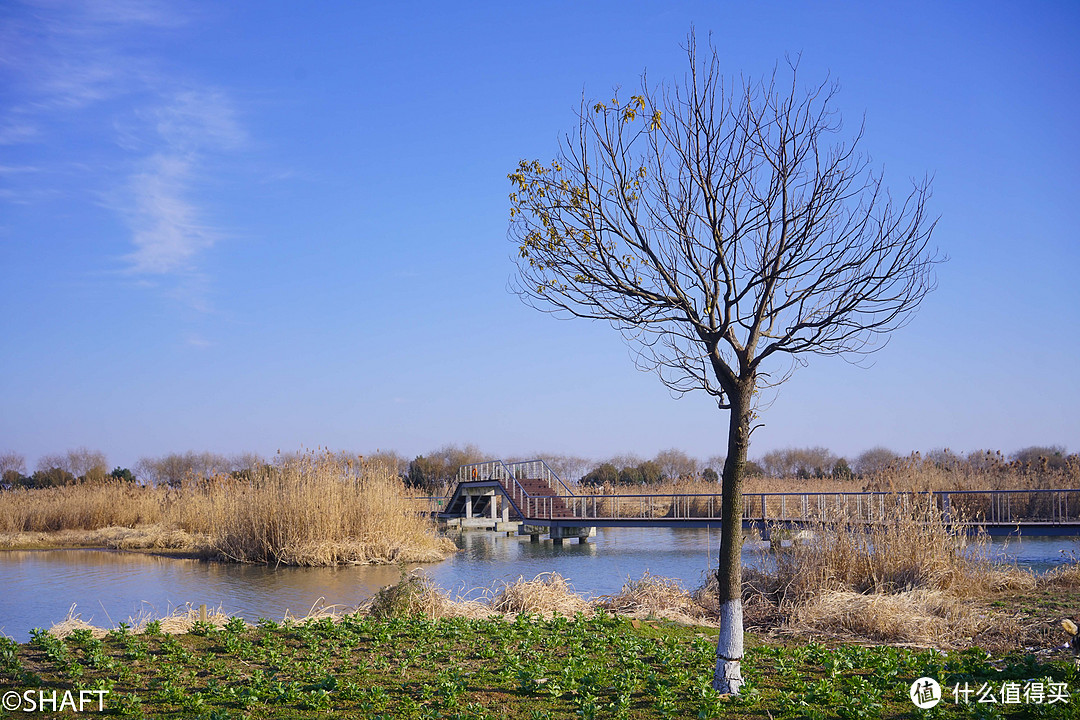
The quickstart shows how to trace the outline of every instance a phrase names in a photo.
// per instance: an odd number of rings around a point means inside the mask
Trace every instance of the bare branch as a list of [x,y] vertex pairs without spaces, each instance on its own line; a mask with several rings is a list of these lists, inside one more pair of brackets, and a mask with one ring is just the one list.
[[[644,76],[639,94],[580,105],[577,133],[567,137],[553,163],[522,162],[513,174],[511,235],[519,249],[519,273],[512,287],[532,307],[611,322],[634,349],[639,367],[655,371],[675,393],[701,389],[721,399],[736,385],[766,377],[763,363],[783,354],[857,355],[878,349],[887,333],[903,325],[934,285],[933,266],[942,259],[928,248],[935,223],[925,214],[930,181],[917,182],[901,202],[894,202],[858,148],[864,132],[860,126],[846,141],[834,102],[838,87],[829,80],[800,90],[797,61],[759,81],[724,80],[715,51],[702,61],[693,42],[688,47],[690,67],[682,82],[652,87]],[[797,362],[762,384],[770,385],[787,378]]]

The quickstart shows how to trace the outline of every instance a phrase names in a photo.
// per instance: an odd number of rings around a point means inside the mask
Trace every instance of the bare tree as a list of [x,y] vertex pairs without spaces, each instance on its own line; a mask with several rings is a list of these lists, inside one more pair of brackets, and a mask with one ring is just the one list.
[[900,456],[890,449],[883,446],[876,446],[859,454],[855,462],[855,471],[860,475],[872,475],[882,472],[899,460]]
[[702,464],[702,468],[710,468],[714,470],[722,470],[726,461],[726,456],[722,455],[712,455],[704,460]]
[[79,447],[62,453],[42,455],[39,459],[37,465],[38,471],[43,472],[58,469],[84,481],[99,482],[105,479],[109,472],[106,456],[99,451],[89,449],[85,447]]
[[21,474],[26,472],[25,457],[17,452],[11,451],[0,453],[0,475],[5,474],[9,472]]
[[792,478],[823,477],[829,474],[840,458],[824,447],[812,447],[810,448],[789,448],[771,451],[760,458],[759,463],[768,475],[778,478]]
[[578,456],[547,453],[533,453],[526,459],[538,458],[544,460],[551,469],[566,483],[577,482],[585,473],[591,464],[590,460]]
[[610,457],[607,462],[613,465],[620,470],[631,467],[636,467],[642,463],[644,459],[638,455],[633,453],[623,453]]
[[448,484],[455,480],[462,465],[467,465],[484,461],[488,457],[475,444],[460,446],[449,444],[423,455],[417,457],[409,463],[407,470],[407,482],[414,487],[421,487],[432,493],[443,492]]
[[527,304],[546,311],[608,322],[623,333],[643,369],[654,370],[672,391],[705,390],[730,416],[722,484],[722,522],[719,582],[721,621],[714,685],[721,693],[737,693],[742,683],[740,662],[743,652],[740,548],[743,473],[760,390],[786,380],[808,353],[848,356],[880,348],[882,335],[902,325],[934,285],[933,268],[939,257],[927,246],[935,223],[924,212],[930,181],[915,182],[909,194],[894,201],[857,148],[862,128],[844,141],[834,100],[838,87],[828,81],[803,89],[795,62],[760,81],[724,79],[715,50],[700,59],[692,33],[687,46],[689,69],[681,81],[653,86],[643,77],[639,94],[580,106],[577,131],[566,137],[554,162],[523,161],[509,177],[512,182],[510,237],[519,250],[514,288]]
[[[146,457],[140,458],[135,467],[139,477],[157,485],[181,486],[187,480],[195,481],[208,478],[220,474],[238,473],[265,464],[265,460],[255,453],[243,453],[231,456],[210,452],[188,451],[184,453],[169,453],[158,458]],[[282,455],[275,461],[288,461],[290,456]]]
[[688,479],[696,477],[698,473],[698,461],[680,450],[672,448],[658,452],[653,461],[660,466],[663,476],[667,479],[671,480]]
[[0,488],[7,487],[14,487],[22,482],[26,470],[25,457],[19,453],[12,451],[0,453]]

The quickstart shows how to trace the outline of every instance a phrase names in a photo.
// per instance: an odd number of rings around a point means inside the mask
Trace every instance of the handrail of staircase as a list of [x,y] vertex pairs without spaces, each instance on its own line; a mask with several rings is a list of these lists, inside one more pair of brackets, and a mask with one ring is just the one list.
[[458,473],[458,482],[474,480],[508,480],[513,482],[509,499],[515,505],[515,509],[520,511],[518,506],[523,503],[524,499],[531,497],[502,460],[492,460],[460,466]]
[[514,468],[521,467],[525,468],[526,477],[532,477],[530,470],[538,470],[539,478],[544,480],[553,492],[558,493],[558,489],[555,485],[555,481],[567,495],[572,496],[576,494],[564,483],[560,477],[543,459],[538,458],[533,460],[512,462],[507,464],[507,468]]

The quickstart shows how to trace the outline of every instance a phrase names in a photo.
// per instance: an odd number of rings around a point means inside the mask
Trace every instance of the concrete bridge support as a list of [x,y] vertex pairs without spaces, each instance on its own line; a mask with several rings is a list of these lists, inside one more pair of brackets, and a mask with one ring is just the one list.
[[[488,487],[465,488],[461,498],[462,516],[454,518],[446,518],[447,527],[456,527],[463,530],[472,529],[491,530],[510,533],[517,531],[521,523],[510,519],[510,504],[497,489]],[[487,502],[486,508],[482,502]]]
[[570,539],[577,538],[579,544],[586,544],[589,537],[594,537],[596,534],[596,527],[558,526],[554,526],[550,528],[550,537],[554,544],[561,545],[565,539]]

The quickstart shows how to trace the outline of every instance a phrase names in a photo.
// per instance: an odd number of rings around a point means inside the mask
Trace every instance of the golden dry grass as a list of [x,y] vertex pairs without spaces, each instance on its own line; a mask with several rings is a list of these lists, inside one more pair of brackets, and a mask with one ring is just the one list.
[[489,607],[479,602],[460,598],[452,599],[428,577],[417,573],[407,574],[403,573],[401,579],[395,584],[384,587],[367,603],[360,608],[363,612],[376,617],[406,617],[419,615],[436,619],[452,617],[479,618],[489,616],[492,612]]
[[197,487],[201,502],[192,505],[213,508],[206,516],[186,519],[190,527],[198,524],[213,540],[213,547],[225,558],[242,562],[260,562],[294,565],[325,565],[439,561],[455,550],[452,542],[435,534],[432,522],[404,497],[403,482],[380,464],[369,466],[349,458],[327,454],[302,456],[282,466],[267,467],[249,480],[222,478]]
[[1030,573],[991,562],[985,555],[985,537],[974,539],[975,547],[968,547],[968,538],[953,531],[931,499],[924,495],[896,495],[889,498],[884,521],[865,526],[860,520],[846,516],[833,517],[809,527],[809,540],[775,544],[776,567],[772,592],[800,601],[824,591],[844,591],[885,594],[920,589],[946,590],[956,595],[979,595],[1009,587],[1034,587],[1034,576]]
[[1074,592],[1080,592],[1080,559],[1074,559],[1073,562],[1064,564],[1047,573],[1039,579],[1041,585],[1057,589]]
[[865,594],[846,591],[830,591],[810,598],[796,607],[789,622],[789,628],[841,637],[897,644],[909,644],[942,648],[969,646],[981,636],[1010,634],[1019,636],[1020,628],[1016,620],[1008,615],[992,612],[945,591],[922,588],[890,594],[873,593]]
[[463,597],[452,598],[428,578],[417,574],[403,575],[398,583],[383,588],[364,608],[365,612],[379,617],[421,615],[432,617],[477,617],[499,616],[512,620],[520,615],[552,616],[556,614],[569,617],[579,613],[589,615],[598,610],[640,619],[651,618],[666,619],[684,623],[710,625],[715,618],[688,593],[677,580],[647,573],[639,580],[628,580],[618,595],[587,598],[574,591],[573,586],[558,573],[546,572],[527,581],[523,576],[512,582],[501,582],[492,587],[472,590]]
[[65,638],[77,630],[86,630],[90,631],[92,637],[100,639],[107,634],[107,630],[93,625],[86,621],[82,620],[81,616],[76,611],[76,606],[74,605],[69,609],[67,617],[63,620],[52,625],[47,632],[59,638]]
[[145,487],[119,481],[102,483],[90,483],[38,489],[17,488],[0,492],[0,533],[29,532],[51,532],[63,530],[94,530],[111,526],[134,527],[141,524],[154,524],[162,521],[177,493],[164,488]]
[[989,607],[989,599],[1002,591],[1029,593],[1057,582],[1068,583],[1080,578],[1077,568],[1065,568],[1045,576],[992,561],[988,556],[986,536],[969,539],[955,533],[927,495],[892,495],[885,522],[868,526],[854,518],[841,516],[813,527],[808,538],[800,541],[773,543],[774,567],[750,569],[744,573],[744,597],[753,602],[771,602],[786,633],[823,635],[874,642],[902,643],[949,648],[981,643],[1005,648],[1029,631],[1014,617]]
[[[743,491],[748,494],[771,493],[833,493],[870,491],[897,492],[1062,489],[1080,488],[1080,466],[1072,464],[1059,468],[1025,466],[1015,463],[1004,463],[999,460],[989,461],[982,467],[961,463],[951,467],[944,467],[916,454],[873,474],[856,477],[798,477],[778,478],[759,476],[744,477]],[[581,487],[580,493],[585,495],[684,494],[719,494],[721,484],[698,478],[677,480],[647,485],[606,485],[596,488]]]
[[[145,633],[151,622],[157,622],[157,632],[171,635],[190,633],[196,623],[201,620],[215,627],[222,627],[232,618],[220,607],[206,607],[204,616],[201,608],[189,603],[173,610],[164,616],[158,616],[148,613],[129,618],[125,623],[133,633]],[[77,630],[85,629],[90,631],[92,637],[99,638],[103,637],[110,631],[92,624],[82,619],[75,606],[71,606],[65,619],[50,626],[46,632],[57,637],[64,638]]]
[[487,604],[494,613],[507,615],[530,614],[549,616],[555,613],[571,616],[579,612],[591,612],[592,606],[585,598],[575,592],[571,584],[558,573],[541,573],[530,581],[520,577],[515,581],[500,584],[495,591],[488,593]]
[[598,605],[606,611],[639,619],[656,618],[691,624],[711,625],[716,616],[696,601],[678,580],[655,575],[647,571],[639,580],[628,579],[618,594],[598,599]]
[[974,467],[966,463],[959,464],[953,467],[943,467],[915,454],[865,479],[865,490],[894,492],[1009,490],[1067,489],[1080,487],[1080,467],[1071,464],[1059,469],[1025,466],[1014,463],[993,462],[984,467]]
[[162,552],[175,552],[187,555],[202,556],[213,555],[208,536],[196,536],[180,529],[159,524],[130,527],[111,526],[92,530],[62,530],[54,532],[26,532],[0,533],[0,549],[74,548],[108,548],[128,550],[144,550]]
[[243,477],[216,476],[178,488],[145,487],[124,483],[87,484],[45,489],[0,491],[0,547],[34,547],[48,544],[73,547],[100,546],[128,549],[178,550],[232,561],[297,565],[325,565],[439,561],[456,550],[452,541],[437,534],[434,524],[406,494],[402,481],[381,463],[365,463],[361,459],[327,453],[305,453],[256,470]]

